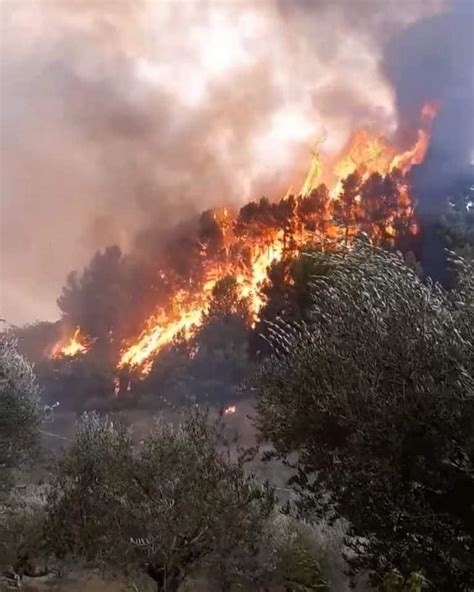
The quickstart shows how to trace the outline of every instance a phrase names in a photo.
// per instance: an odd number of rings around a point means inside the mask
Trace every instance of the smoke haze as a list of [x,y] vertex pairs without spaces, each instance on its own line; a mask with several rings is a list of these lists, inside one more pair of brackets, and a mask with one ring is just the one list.
[[438,216],[446,198],[461,189],[474,183],[472,164],[474,159],[474,3],[470,0],[457,0],[448,13],[435,15],[414,24],[401,33],[386,50],[385,69],[396,90],[396,105],[405,126],[410,126],[417,117],[416,106],[423,102],[434,98],[440,102],[441,110],[434,124],[431,147],[424,162],[413,175],[418,201],[418,211],[423,223],[422,250],[421,255],[425,273],[436,280],[447,283],[449,276],[445,262],[445,247],[437,229]]
[[[397,132],[400,112],[407,110],[397,85],[404,85],[408,77],[398,77],[394,58],[384,63],[386,48],[408,29],[446,9],[443,0],[332,2],[281,0],[230,2],[171,2],[80,0],[7,0],[2,3],[1,111],[2,177],[1,252],[2,316],[15,323],[58,317],[55,300],[69,270],[85,265],[95,250],[116,243],[126,251],[137,247],[136,236],[157,236],[171,225],[209,206],[242,202],[264,194],[274,197],[301,182],[308,162],[310,144],[327,133],[322,150],[331,153],[339,149],[353,129],[373,124],[389,135]],[[396,94],[389,80],[397,84]]]

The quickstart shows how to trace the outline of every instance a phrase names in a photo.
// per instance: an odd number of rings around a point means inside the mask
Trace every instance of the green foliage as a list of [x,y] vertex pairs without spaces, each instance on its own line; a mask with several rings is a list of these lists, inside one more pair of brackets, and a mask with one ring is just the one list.
[[0,566],[10,565],[20,577],[26,573],[31,576],[45,565],[40,566],[44,558],[43,553],[42,527],[45,516],[44,512],[46,497],[46,486],[32,483],[22,483],[20,487],[18,483],[16,489],[0,507]]
[[259,534],[255,537],[252,553],[248,553],[242,557],[239,567],[241,573],[247,581],[254,583],[262,589],[269,589],[273,586],[278,587],[283,586],[287,592],[307,592],[327,590],[327,586],[322,575],[321,562],[323,554],[320,544],[317,540],[312,529],[309,525],[279,511],[275,511]]
[[473,256],[474,242],[474,197],[473,182],[474,178],[471,170],[470,178],[466,178],[462,187],[451,197],[446,202],[438,221],[438,230],[447,248],[454,251],[467,258]]
[[253,351],[262,354],[267,354],[269,350],[267,340],[270,330],[271,324],[279,320],[290,322],[308,320],[314,296],[311,287],[311,279],[315,276],[323,276],[331,271],[330,267],[324,258],[315,258],[310,255],[316,251],[307,249],[303,252],[301,256],[293,260],[285,259],[272,265],[269,269],[267,282],[262,288],[262,294],[265,300],[265,304],[259,314],[259,320],[251,337],[251,346]]
[[32,366],[25,360],[17,350],[15,341],[8,335],[0,333],[0,495],[7,493],[12,485],[12,470],[19,467],[28,461],[38,452],[40,441],[40,427],[43,411],[39,397],[39,392]]
[[405,575],[422,570],[438,590],[460,589],[471,584],[474,571],[474,517],[472,503],[474,495],[474,335],[474,276],[472,267],[458,260],[459,278],[457,291],[447,294],[439,286],[425,285],[401,258],[361,243],[347,253],[316,255],[332,267],[332,272],[313,280],[313,303],[310,322],[295,325],[273,324],[270,336],[274,354],[259,374],[258,424],[263,438],[273,441],[277,455],[284,458],[297,451],[296,470],[291,483],[299,495],[299,508],[303,512],[309,509],[347,518],[351,524],[353,554],[350,561],[354,572],[368,569],[379,584],[386,572],[397,568]]
[[318,554],[319,550],[311,536],[308,528],[303,524],[298,524],[296,521],[293,526],[293,532],[289,532],[283,544],[279,550],[279,568],[282,573],[281,577],[287,589],[297,592],[311,592],[319,590],[327,590],[327,587],[321,575],[321,569]]
[[72,445],[61,460],[48,504],[49,517],[46,530],[49,549],[61,559],[69,555],[81,557],[94,564],[123,571],[142,568],[156,583],[159,590],[176,590],[191,570],[210,558],[242,544],[242,532],[249,532],[244,526],[251,522],[258,534],[259,517],[268,512],[265,494],[243,471],[242,463],[230,461],[218,447],[220,442],[217,429],[208,423],[206,415],[194,409],[186,415],[176,428],[160,420],[151,434],[137,447],[133,446],[131,434],[123,428],[93,415],[83,417]]
[[428,587],[429,584],[422,574],[418,573],[414,573],[405,579],[398,571],[393,571],[385,576],[383,581],[382,590],[384,592],[421,592]]

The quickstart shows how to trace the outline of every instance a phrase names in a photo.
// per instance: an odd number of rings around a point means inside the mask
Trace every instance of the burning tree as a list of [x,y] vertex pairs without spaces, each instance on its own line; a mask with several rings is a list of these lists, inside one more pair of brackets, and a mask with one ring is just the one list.
[[[99,353],[120,371],[125,371],[143,377],[149,374],[155,360],[179,335],[190,341],[207,318],[214,287],[227,276],[233,277],[239,298],[248,302],[249,314],[247,324],[249,328],[258,323],[265,300],[264,290],[270,265],[293,260],[306,248],[334,249],[339,242],[346,246],[363,232],[374,244],[392,248],[414,240],[418,232],[408,176],[411,167],[423,160],[429,141],[429,127],[434,111],[430,117],[421,116],[421,128],[416,143],[406,151],[399,151],[387,141],[364,131],[354,134],[337,161],[326,172],[316,152],[299,195],[289,193],[275,203],[266,198],[249,202],[237,212],[225,207],[204,212],[194,222],[184,224],[164,240],[154,260],[132,253],[125,255],[116,247],[97,254],[81,276],[71,275],[59,301],[64,314],[64,325],[69,328],[69,340],[53,351],[80,353],[76,338],[82,335],[84,349]],[[87,339],[94,340],[90,348],[86,346]]]
[[307,511],[346,517],[352,526],[350,543],[355,553],[349,559],[355,573],[368,569],[379,584],[387,571],[400,570],[404,578],[421,570],[436,590],[460,590],[472,588],[474,569],[474,518],[472,502],[474,495],[474,358],[474,270],[459,261],[458,289],[450,294],[437,286],[423,284],[415,272],[406,267],[401,257],[361,244],[355,249],[343,254],[328,254],[323,258],[333,271],[313,279],[314,300],[307,323],[274,325],[271,337],[273,356],[263,368],[258,385],[259,424],[263,437],[272,441],[281,458],[298,451],[297,470],[291,483],[300,496],[298,506],[302,513]]
[[207,401],[211,404],[222,404],[227,401],[235,401],[235,398],[245,396],[239,387],[249,372],[251,362],[249,352],[249,331],[250,313],[248,300],[242,297],[235,279],[228,276],[216,282],[211,294],[208,308],[201,319],[201,323],[192,336],[178,335],[160,354],[155,360],[148,376],[135,387],[135,390],[144,389],[165,394],[166,400],[175,404],[191,400]]

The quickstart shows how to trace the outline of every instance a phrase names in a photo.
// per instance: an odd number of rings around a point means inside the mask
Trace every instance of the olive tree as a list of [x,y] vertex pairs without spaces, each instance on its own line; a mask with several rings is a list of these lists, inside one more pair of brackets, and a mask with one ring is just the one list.
[[246,581],[256,586],[259,591],[264,592],[271,590],[283,588],[286,592],[302,592],[325,591],[329,589],[327,583],[322,575],[323,569],[322,564],[325,559],[325,551],[310,525],[278,510],[265,523],[264,527],[257,535],[252,553],[247,553],[239,565],[240,570]]
[[140,444],[134,445],[130,431],[96,415],[85,415],[80,422],[75,439],[59,463],[48,503],[48,519],[46,527],[47,548],[58,558],[77,557],[108,569],[143,570],[155,581],[158,590],[175,591],[192,571],[231,546],[243,544],[240,529],[251,520],[257,531],[269,508],[264,491],[245,475],[241,463],[231,461],[219,446],[219,431],[201,411],[193,410],[185,415],[176,428],[160,419],[151,433]]
[[32,367],[17,350],[15,340],[6,333],[2,333],[0,337],[0,496],[8,493],[12,484],[12,471],[31,459],[38,450],[40,442],[40,428],[42,417],[42,408],[39,397],[39,390]]
[[385,574],[398,569],[405,579],[414,573],[423,573],[437,590],[462,590],[471,586],[474,572],[474,392],[474,280],[472,267],[457,260],[459,282],[456,291],[446,292],[439,286],[422,282],[416,273],[404,264],[402,257],[360,243],[352,250],[323,256],[332,269],[322,277],[315,277],[312,282],[313,302],[309,322],[289,325],[274,324],[269,338],[274,353],[258,375],[258,423],[262,438],[272,441],[277,455],[293,461],[294,474],[290,482],[299,494],[299,509],[349,519],[351,526],[351,563],[354,573],[369,569],[375,582],[381,582]]

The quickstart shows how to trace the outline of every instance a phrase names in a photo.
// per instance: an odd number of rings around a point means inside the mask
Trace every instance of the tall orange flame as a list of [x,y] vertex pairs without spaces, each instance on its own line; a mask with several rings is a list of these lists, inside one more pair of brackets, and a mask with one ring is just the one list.
[[89,341],[81,332],[80,327],[76,327],[74,333],[68,338],[63,338],[53,346],[50,356],[52,358],[74,357],[87,352],[91,345]]
[[[319,154],[315,151],[299,197],[285,196],[279,204],[285,204],[288,214],[283,223],[258,227],[258,231],[248,235],[235,233],[236,220],[228,209],[215,210],[214,219],[220,229],[225,253],[219,260],[203,255],[201,279],[191,288],[180,287],[166,305],[158,309],[146,322],[139,336],[124,345],[118,364],[119,368],[127,367],[143,376],[149,373],[156,355],[180,334],[189,339],[203,322],[203,316],[208,308],[213,288],[220,279],[230,274],[235,277],[240,295],[248,300],[254,321],[258,320],[258,315],[264,303],[260,288],[266,280],[269,266],[285,257],[295,255],[307,244],[313,242],[319,232],[332,239],[341,238],[340,230],[334,219],[344,182],[350,174],[357,172],[361,180],[367,180],[374,172],[385,176],[396,169],[403,173],[408,172],[412,166],[423,161],[429,144],[430,136],[429,127],[439,108],[439,104],[434,102],[424,105],[421,114],[422,127],[413,146],[401,152],[381,136],[374,136],[363,130],[354,134],[326,177],[331,183],[329,194],[332,204],[318,211],[319,221],[315,219],[315,226],[324,230],[309,230],[309,225],[302,222],[298,208],[307,196],[309,200],[320,184],[324,170]],[[398,188],[397,207],[409,233],[417,233],[417,227],[413,218],[413,208],[408,187],[402,182]],[[88,350],[78,327],[70,341],[54,351],[54,357],[75,355]],[[383,228],[369,220],[362,229],[369,227],[372,237],[382,232],[385,237],[397,237],[397,221],[394,215],[383,221]],[[245,251],[245,263],[229,255],[234,247],[243,246]],[[352,227],[346,229],[346,241],[348,235],[353,236],[361,229],[360,223],[353,223]],[[356,195],[354,201],[354,211],[360,202],[362,196]],[[307,214],[306,222],[316,216],[315,212]],[[166,272],[160,271],[161,276],[166,279]]]

